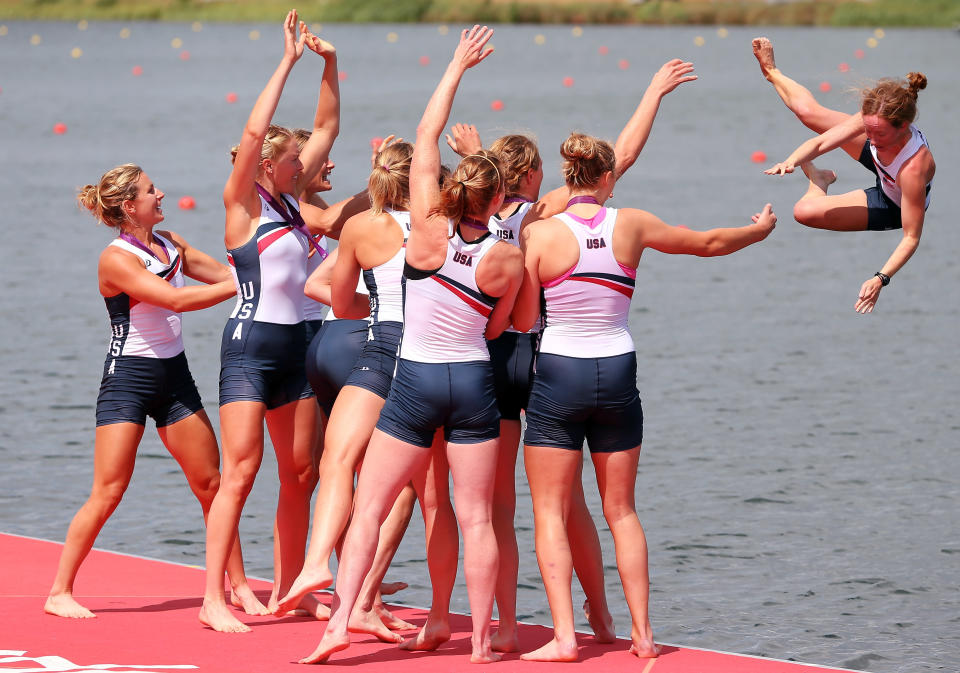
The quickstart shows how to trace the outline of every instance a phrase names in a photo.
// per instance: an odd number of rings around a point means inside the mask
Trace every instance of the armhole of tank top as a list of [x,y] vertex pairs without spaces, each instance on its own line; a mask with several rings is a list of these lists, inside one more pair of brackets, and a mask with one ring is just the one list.
[[424,270],[415,268],[405,261],[404,263],[403,276],[408,279],[413,280],[421,280],[435,275],[442,267],[442,266],[432,270]]

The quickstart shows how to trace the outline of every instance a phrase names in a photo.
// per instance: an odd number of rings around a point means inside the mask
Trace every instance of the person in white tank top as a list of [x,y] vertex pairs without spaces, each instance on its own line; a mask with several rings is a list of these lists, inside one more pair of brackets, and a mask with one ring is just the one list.
[[[110,313],[111,333],[97,407],[93,485],[89,497],[71,521],[53,585],[43,607],[47,613],[68,618],[90,618],[96,615],[72,598],[74,580],[97,535],[119,503],[130,480],[147,415],[154,416],[160,438],[181,467],[206,516],[220,482],[218,444],[186,363],[181,336],[181,313],[210,307],[235,295],[229,268],[196,249],[174,232],[154,230],[163,219],[162,193],[138,165],[125,164],[105,173],[97,185],[84,186],[77,201],[103,223],[117,230],[119,235],[101,254],[98,267],[99,289]],[[233,602],[253,615],[266,612],[245,579],[238,540],[234,527],[227,569],[233,591]],[[203,285],[184,286],[183,275],[200,281]]]
[[550,571],[542,574],[554,622],[554,639],[521,658],[539,661],[573,661],[578,657],[571,600],[571,551],[564,522],[582,461],[581,450],[586,439],[601,490],[603,510],[616,544],[619,572],[633,623],[631,652],[640,657],[657,657],[648,615],[649,584],[645,538],[633,504],[642,433],[643,417],[636,385],[636,361],[626,317],[635,284],[636,268],[645,247],[668,253],[707,256],[728,254],[767,237],[776,221],[769,204],[745,227],[699,232],[667,225],[650,213],[633,209],[604,209],[603,204],[611,196],[617,173],[613,148],[604,141],[573,133],[562,146],[566,182],[573,196],[563,214],[527,225],[521,232],[525,269],[524,280],[513,314],[513,324],[522,331],[532,326],[540,314],[541,294],[545,300],[544,325],[527,415],[524,459],[533,502],[539,566]]
[[[519,649],[516,616],[516,599],[519,555],[514,526],[516,469],[516,460],[521,437],[520,411],[526,408],[532,379],[534,354],[541,325],[537,321],[528,333],[521,333],[511,326],[497,339],[488,344],[494,369],[498,403],[501,417],[497,475],[494,491],[494,526],[501,555],[496,594],[499,627],[491,640],[496,651],[515,651]],[[523,225],[560,213],[571,196],[565,184],[540,197],[543,175],[542,161],[535,142],[524,134],[510,134],[497,139],[490,147],[504,165],[507,188],[503,208],[490,219],[489,228],[500,239],[517,246]],[[595,524],[584,499],[581,480],[577,479],[568,523],[576,572],[586,595],[585,611],[598,642],[612,642],[616,637],[604,590],[602,551]],[[621,132],[615,146],[618,174],[622,175],[635,162],[649,135],[663,97],[681,84],[695,80],[692,63],[672,58],[655,73],[640,102]],[[479,151],[482,146],[475,127],[468,124],[456,124],[446,140],[454,151],[466,155]]]
[[[926,76],[918,72],[910,72],[905,80],[882,79],[874,85],[860,90],[860,111],[853,115],[827,108],[820,104],[809,90],[785,75],[776,67],[772,45],[766,37],[753,39],[753,49],[765,78],[771,82],[780,98],[805,126],[819,135],[803,143],[783,161],[764,172],[773,175],[791,174],[799,165],[809,180],[807,191],[794,208],[794,219],[807,226],[838,231],[878,231],[902,229],[902,238],[894,251],[878,271],[861,285],[854,307],[858,313],[872,313],[882,289],[913,255],[919,244],[936,166],[924,136],[914,125],[918,92],[928,84]],[[876,186],[839,195],[827,195],[828,188],[837,178],[835,171],[815,168],[812,160],[839,147],[876,175]]]
[[[334,580],[327,564],[349,520],[354,498],[353,480],[392,383],[403,319],[402,280],[404,249],[410,229],[409,200],[409,171],[413,148],[408,142],[386,143],[376,157],[368,182],[371,209],[349,218],[341,233],[330,285],[330,300],[337,316],[350,320],[369,316],[368,337],[348,379],[337,396],[327,425],[325,446],[319,468],[322,487],[315,502],[310,540],[303,568],[287,595],[279,601],[278,615],[295,608],[305,594],[327,587]],[[379,565],[350,618],[351,630],[374,634],[388,643],[403,640],[389,629],[411,628],[378,605],[377,590],[388,563]],[[411,514],[415,496],[412,486],[406,486],[394,504],[384,536],[399,542]],[[366,296],[356,291],[358,280],[363,283]],[[358,303],[366,297],[367,304]]]
[[[435,428],[444,425],[458,514],[464,537],[465,564],[473,625],[471,661],[487,662],[499,659],[490,647],[490,621],[498,561],[495,537],[491,522],[491,496],[496,464],[496,439],[499,429],[490,365],[482,337],[495,337],[507,326],[522,267],[519,250],[504,243],[485,244],[482,240],[491,237],[486,221],[501,205],[504,187],[495,157],[485,154],[465,158],[440,191],[437,181],[441,166],[437,143],[448,118],[457,87],[465,71],[493,53],[484,47],[493,33],[487,27],[462,31],[459,45],[419,124],[411,171],[411,230],[405,257],[406,296],[404,333],[397,373],[379,421],[369,443],[357,488],[353,518],[347,534],[336,581],[335,608],[318,647],[301,661],[314,664],[349,646],[348,619],[366,574],[373,561],[381,526],[397,493],[428,460]],[[426,362],[405,359],[419,356],[419,340],[434,340],[440,328],[425,325],[427,317],[411,309],[414,296],[431,283],[448,292],[435,312],[444,314],[446,324],[465,331],[448,335],[471,350],[478,339],[483,352],[471,352],[472,361]],[[435,619],[433,612],[409,649],[433,649],[450,637],[449,623]],[[459,391],[460,376],[481,385]],[[450,219],[461,241],[451,244]],[[420,416],[406,413],[411,403],[419,406]],[[438,399],[442,389],[449,397]]]

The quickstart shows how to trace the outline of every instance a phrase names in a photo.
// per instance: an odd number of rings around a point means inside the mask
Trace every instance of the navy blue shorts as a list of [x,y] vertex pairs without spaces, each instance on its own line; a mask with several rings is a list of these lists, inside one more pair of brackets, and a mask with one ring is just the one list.
[[309,346],[306,359],[306,371],[309,382],[324,413],[329,417],[336,398],[348,378],[368,336],[368,323],[364,320],[336,319],[325,321]]
[[308,349],[314,338],[321,328],[323,323],[323,319],[318,319],[314,320],[305,320],[305,342]]
[[376,427],[387,434],[408,443],[425,448],[431,446],[436,429],[443,426],[445,438],[448,442],[464,444],[478,443],[498,438],[500,418],[496,403],[492,369],[489,362],[437,363],[423,363],[401,359],[397,362],[396,376],[378,421]]
[[527,407],[533,376],[533,364],[538,334],[504,332],[500,337],[487,343],[493,369],[497,403],[502,420],[519,420],[521,411]]
[[220,406],[237,401],[250,401],[263,402],[268,409],[274,409],[298,400],[313,397],[313,392],[307,380],[305,370],[306,347],[304,322],[291,325],[229,319],[224,329],[221,346]]
[[636,384],[636,354],[631,352],[621,355],[599,358],[578,358],[542,353],[537,356],[534,379],[526,415],[527,424],[523,444],[581,450],[586,439],[591,452],[611,452],[631,449],[643,443],[643,412]]
[[370,325],[367,338],[348,378],[344,385],[354,386],[368,390],[384,399],[388,396],[395,373],[399,347],[403,331],[402,322],[388,321]]
[[871,143],[865,142],[858,162],[877,176],[875,187],[863,189],[866,195],[868,212],[868,218],[867,231],[884,231],[902,228],[901,211],[900,207],[883,192],[880,179],[869,148]]
[[104,371],[96,407],[96,426],[118,423],[133,423],[144,426],[148,415],[155,420],[157,427],[165,427],[183,419],[203,409],[203,405],[188,366],[185,354],[181,352],[178,356],[163,359],[137,356],[108,357],[104,365]]

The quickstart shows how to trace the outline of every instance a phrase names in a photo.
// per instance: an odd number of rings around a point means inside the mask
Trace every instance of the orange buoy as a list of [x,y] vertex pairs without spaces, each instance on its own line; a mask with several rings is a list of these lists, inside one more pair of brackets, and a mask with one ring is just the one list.
[[829,92],[832,88],[831,84],[828,81],[824,81],[819,84],[819,87],[820,91],[825,92]]
[[625,70],[629,68],[629,61],[625,59],[621,59],[618,63],[618,66],[621,70]]
[[64,135],[67,131],[67,125],[61,122],[57,122],[53,127],[53,133],[57,135]]
[[225,97],[226,102],[231,103],[235,103],[238,99],[238,95],[234,92],[228,92]]
[[138,65],[134,66],[133,65],[132,72],[133,76],[138,76],[142,75],[143,71],[142,67]]
[[504,108],[504,104],[501,99],[497,99],[491,102],[491,109],[495,111],[499,111]]
[[424,55],[419,58],[419,62],[421,66],[425,66],[429,65],[430,61],[429,57],[425,55]]
[[574,83],[574,79],[568,76],[563,78],[562,83],[564,87],[572,87]]
[[195,209],[196,203],[193,197],[189,196],[184,196],[179,199],[178,204],[179,208],[183,210],[190,210]]
[[752,153],[750,158],[753,163],[762,163],[767,161],[767,155],[763,151],[757,150]]
[[845,62],[843,62],[838,65],[838,70],[841,72],[845,73],[849,71],[850,69],[850,65]]

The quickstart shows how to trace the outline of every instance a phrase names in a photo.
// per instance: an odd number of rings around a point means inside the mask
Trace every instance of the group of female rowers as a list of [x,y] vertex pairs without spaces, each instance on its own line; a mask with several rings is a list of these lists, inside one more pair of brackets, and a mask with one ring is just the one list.
[[[575,132],[562,144],[564,185],[541,195],[542,162],[531,138],[508,134],[484,149],[474,127],[457,124],[447,141],[463,159],[452,171],[441,165],[439,145],[462,76],[490,55],[488,27],[466,29],[418,125],[415,145],[388,138],[376,151],[366,191],[331,205],[318,194],[329,189],[330,151],[340,126],[336,49],[311,33],[292,10],[284,21],[285,54],[249,115],[224,192],[227,267],[161,229],[163,194],[137,165],[120,165],[80,192],[79,203],[120,234],[100,256],[98,276],[113,328],[98,401],[93,492],[71,523],[46,612],[67,617],[95,616],[71,597],[75,575],[130,481],[147,414],[155,419],[160,437],[181,466],[206,518],[206,586],[199,620],[219,632],[248,631],[227,603],[223,575],[229,576],[232,605],[254,615],[302,610],[329,622],[317,647],[303,662],[318,662],[349,646],[349,631],[369,632],[388,642],[404,641],[395,631],[413,627],[390,614],[379,600],[383,577],[418,499],[423,512],[433,602],[426,624],[403,648],[431,650],[450,638],[448,611],[458,563],[458,526],[463,535],[465,573],[473,624],[471,661],[489,662],[519,648],[516,617],[518,549],[513,525],[515,466],[525,411],[524,460],[533,503],[536,552],[554,623],[554,638],[523,659],[570,662],[578,657],[570,583],[575,569],[588,599],[584,608],[598,641],[613,642],[615,634],[605,595],[599,538],[581,489],[582,446],[588,444],[631,620],[631,651],[639,657],[657,656],[648,614],[647,547],[634,502],[643,420],[628,313],[640,257],[647,247],[669,254],[726,255],[763,240],[777,223],[769,203],[744,226],[697,231],[668,225],[647,211],[604,207],[617,181],[640,155],[664,95],[695,78],[692,65],[675,59],[660,68],[614,144]],[[785,174],[800,166],[811,180],[794,216],[808,226],[839,230],[903,228],[903,241],[880,271],[863,285],[855,309],[865,313],[918,245],[934,164],[922,135],[911,125],[924,76],[912,73],[908,85],[886,79],[864,93],[861,111],[853,116],[821,107],[807,90],[775,69],[770,42],[760,37],[753,50],[781,98],[803,123],[820,134],[767,172]],[[275,583],[265,606],[246,582],[237,531],[241,511],[262,460],[264,420],[276,451],[280,481],[275,527]],[[220,384],[221,476],[217,443],[182,352],[180,313],[214,305],[236,294],[238,300],[222,334]],[[307,47],[324,60],[313,132],[295,132],[270,124],[287,78]],[[813,168],[812,158],[840,146],[878,175],[876,188],[827,197],[834,173]],[[312,593],[333,584],[328,559],[340,549],[332,609]],[[498,630],[490,633],[494,600],[498,609]],[[319,482],[311,530],[310,499]],[[331,254],[323,236],[340,239]],[[185,287],[184,274],[202,283]]]

